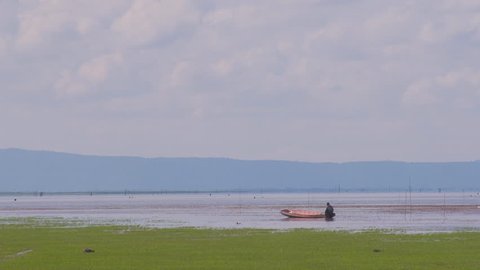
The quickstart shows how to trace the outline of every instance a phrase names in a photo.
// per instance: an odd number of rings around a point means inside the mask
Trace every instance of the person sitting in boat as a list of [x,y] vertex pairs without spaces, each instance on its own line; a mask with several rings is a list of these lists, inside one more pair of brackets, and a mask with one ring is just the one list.
[[325,211],[325,215],[326,219],[332,219],[335,215],[333,206],[328,202],[327,201],[327,206]]

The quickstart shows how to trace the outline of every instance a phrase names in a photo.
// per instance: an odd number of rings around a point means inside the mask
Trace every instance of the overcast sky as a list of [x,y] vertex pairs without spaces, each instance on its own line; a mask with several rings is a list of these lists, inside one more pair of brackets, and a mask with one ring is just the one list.
[[130,155],[150,157],[217,157],[334,162],[369,160],[430,161],[464,161],[480,159],[480,0],[425,0],[421,1],[373,0],[205,0],[0,0],[0,148],[21,148],[104,155]]

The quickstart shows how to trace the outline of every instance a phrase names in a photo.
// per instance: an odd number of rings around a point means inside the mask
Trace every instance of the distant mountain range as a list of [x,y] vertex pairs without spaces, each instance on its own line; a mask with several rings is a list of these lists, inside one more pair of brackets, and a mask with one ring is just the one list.
[[323,163],[259,160],[239,160],[223,158],[153,158],[94,156],[42,151],[34,151],[15,149],[0,149],[0,193],[5,192],[90,192],[111,191],[116,192],[133,191],[300,191],[405,191],[410,189],[428,191],[447,190],[451,191],[480,190],[480,161],[433,163],[415,163],[384,161],[370,162]]

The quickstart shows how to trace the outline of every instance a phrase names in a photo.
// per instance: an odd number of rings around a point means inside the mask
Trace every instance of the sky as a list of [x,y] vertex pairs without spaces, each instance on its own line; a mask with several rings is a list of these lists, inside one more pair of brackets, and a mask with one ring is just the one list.
[[480,160],[480,0],[425,0],[421,1],[371,0],[90,0],[0,0],[0,148],[17,148],[101,155],[121,155],[151,157],[222,157],[253,160],[261,159],[330,162],[394,160],[418,162],[467,161]]

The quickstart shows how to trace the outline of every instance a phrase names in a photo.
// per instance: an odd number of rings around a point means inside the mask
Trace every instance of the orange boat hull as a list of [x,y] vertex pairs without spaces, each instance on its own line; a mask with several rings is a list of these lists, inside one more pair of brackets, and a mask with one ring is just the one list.
[[306,210],[290,209],[284,209],[280,211],[281,214],[288,217],[297,218],[325,218],[325,217],[324,213],[317,211]]

